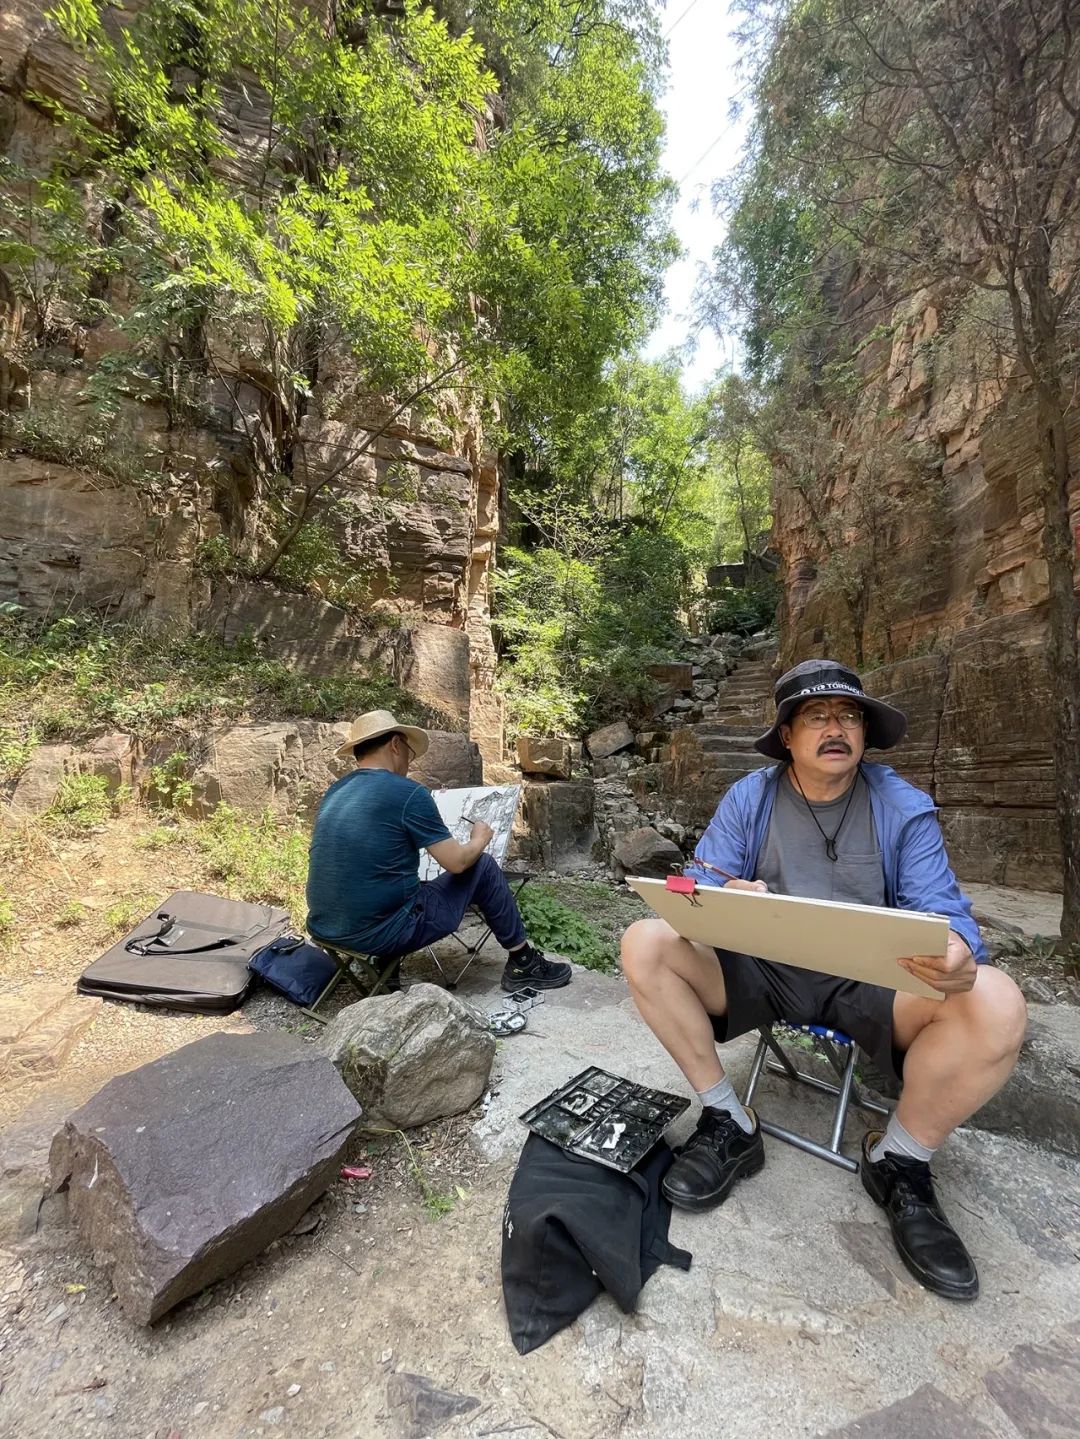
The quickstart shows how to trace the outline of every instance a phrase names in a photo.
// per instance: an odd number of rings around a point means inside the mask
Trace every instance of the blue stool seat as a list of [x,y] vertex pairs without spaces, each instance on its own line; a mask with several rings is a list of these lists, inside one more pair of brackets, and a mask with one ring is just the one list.
[[[855,1041],[843,1031],[815,1024],[797,1024],[781,1021],[772,1027],[762,1027],[743,1102],[747,1106],[751,1105],[763,1072],[768,1071],[834,1096],[836,1100],[831,1135],[826,1145],[759,1117],[760,1128],[767,1133],[827,1161],[853,1172],[858,1168],[857,1162],[841,1153],[841,1147],[848,1110],[852,1102],[861,1108],[883,1115],[889,1115],[888,1107],[863,1095],[855,1083],[855,1069],[858,1050]],[[798,1069],[778,1041],[775,1030],[810,1036],[816,1051],[825,1058],[835,1073],[837,1082],[833,1083]]]

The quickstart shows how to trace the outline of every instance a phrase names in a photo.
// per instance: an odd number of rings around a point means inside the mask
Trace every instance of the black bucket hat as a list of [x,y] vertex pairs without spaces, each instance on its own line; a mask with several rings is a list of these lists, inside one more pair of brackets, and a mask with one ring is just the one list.
[[857,674],[850,669],[831,659],[813,659],[802,662],[783,674],[774,687],[776,718],[771,728],[755,742],[755,748],[764,755],[779,760],[787,760],[789,753],[780,736],[780,726],[789,722],[793,711],[805,700],[833,696],[851,696],[867,714],[866,748],[890,749],[904,737],[907,727],[906,717],[902,712],[880,700],[867,695]]

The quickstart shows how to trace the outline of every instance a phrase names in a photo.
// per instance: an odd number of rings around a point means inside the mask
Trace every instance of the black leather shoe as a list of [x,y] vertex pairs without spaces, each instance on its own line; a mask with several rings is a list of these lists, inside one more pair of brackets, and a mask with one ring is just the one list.
[[704,1109],[694,1134],[682,1149],[665,1176],[662,1185],[663,1194],[675,1207],[698,1212],[712,1209],[722,1203],[738,1179],[754,1174],[762,1168],[765,1156],[761,1132],[755,1117],[755,1129],[748,1135],[726,1110]]
[[936,1200],[929,1164],[890,1153],[877,1162],[870,1161],[869,1151],[881,1136],[879,1132],[864,1136],[860,1171],[863,1185],[867,1192],[888,1214],[893,1238],[898,1254],[909,1271],[924,1287],[946,1298],[968,1301],[978,1297],[979,1285],[976,1268],[964,1245],[946,1218]]
[[523,949],[509,956],[501,980],[501,987],[504,991],[513,992],[525,988],[548,989],[563,987],[571,982],[572,974],[571,965],[564,962],[547,960],[542,951],[528,943]]

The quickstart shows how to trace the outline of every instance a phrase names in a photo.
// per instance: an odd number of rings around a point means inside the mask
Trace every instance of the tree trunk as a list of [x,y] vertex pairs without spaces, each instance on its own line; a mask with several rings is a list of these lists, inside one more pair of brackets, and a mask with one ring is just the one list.
[[1040,391],[1036,405],[1044,513],[1044,554],[1048,567],[1049,590],[1048,617],[1051,682],[1053,689],[1055,786],[1062,855],[1063,881],[1062,938],[1066,945],[1080,944],[1080,645],[1078,639],[1080,607],[1075,588],[1075,544],[1070,524],[1068,487],[1070,475],[1069,451],[1064,404],[1047,388]]

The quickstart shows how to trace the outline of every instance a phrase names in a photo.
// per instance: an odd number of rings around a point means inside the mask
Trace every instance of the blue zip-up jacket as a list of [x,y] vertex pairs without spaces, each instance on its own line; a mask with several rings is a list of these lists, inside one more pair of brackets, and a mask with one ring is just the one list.
[[[862,762],[861,769],[870,792],[871,806],[883,863],[887,906],[947,916],[951,929],[964,939],[979,964],[989,959],[968,899],[963,895],[949,864],[933,800],[884,764]],[[778,781],[787,766],[783,764],[752,772],[733,784],[726,792],[695,851],[695,857],[747,880],[753,879],[770,820]],[[699,884],[720,885],[725,881],[700,869],[693,875]]]

